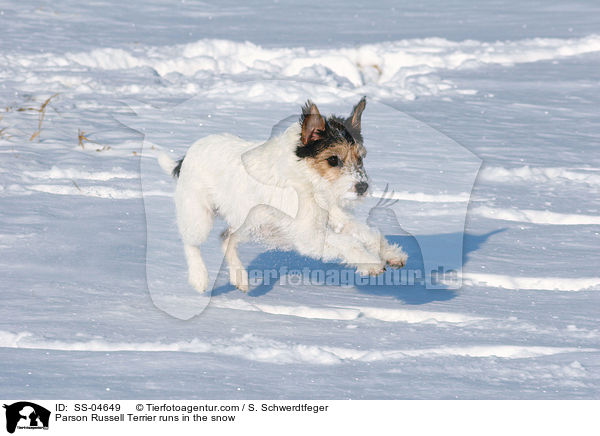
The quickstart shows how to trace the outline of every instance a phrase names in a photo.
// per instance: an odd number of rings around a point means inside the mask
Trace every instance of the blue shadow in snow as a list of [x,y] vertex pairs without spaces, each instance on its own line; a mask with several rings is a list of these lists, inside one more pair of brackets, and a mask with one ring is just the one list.
[[[294,271],[301,275],[304,270],[310,273],[301,277],[311,277],[312,272],[321,271],[338,278],[346,278],[351,277],[349,281],[339,280],[335,283],[328,283],[323,277],[310,283],[311,286],[343,286],[356,288],[359,292],[376,296],[391,296],[407,304],[423,304],[435,301],[446,301],[456,297],[456,291],[451,289],[427,289],[419,278],[424,278],[424,271],[422,255],[416,239],[408,235],[387,236],[388,241],[400,244],[409,256],[407,264],[402,270],[389,270],[380,276],[371,278],[363,278],[355,273],[353,269],[337,263],[327,263],[300,255],[295,252],[267,251],[255,257],[247,267],[248,271],[270,271],[271,276],[257,285],[251,286],[248,295],[252,297],[259,297],[268,293],[281,280],[281,276]],[[463,233],[463,266],[469,258],[469,254],[477,250],[492,236],[507,229],[500,229],[481,235]],[[215,296],[238,290],[228,283],[228,275],[226,267],[222,267],[211,295]],[[436,241],[440,241],[440,249],[444,249],[444,241],[460,239],[460,234],[446,234],[444,235],[430,235]],[[412,273],[414,280],[409,279]]]

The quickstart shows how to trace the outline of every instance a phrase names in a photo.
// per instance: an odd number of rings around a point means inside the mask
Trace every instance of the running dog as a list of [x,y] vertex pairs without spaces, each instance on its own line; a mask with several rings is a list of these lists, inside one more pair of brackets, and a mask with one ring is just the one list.
[[178,227],[183,242],[188,268],[188,282],[199,292],[207,291],[208,275],[199,247],[208,236],[217,214],[230,226],[222,235],[222,244],[229,269],[231,283],[244,292],[248,291],[248,274],[238,256],[237,248],[240,243],[250,240],[258,241],[273,249],[294,250],[303,255],[325,261],[339,261],[356,268],[360,275],[379,275],[388,266],[399,269],[405,265],[407,256],[400,246],[389,243],[379,231],[356,220],[347,209],[352,201],[366,196],[369,186],[363,163],[366,153],[361,132],[361,116],[366,105],[364,96],[353,108],[348,117],[322,116],[314,103],[308,100],[303,107],[299,120],[281,134],[262,143],[253,143],[229,134],[211,135],[197,141],[189,149],[184,158],[176,162],[165,154],[159,156],[160,165],[178,179],[175,194]]

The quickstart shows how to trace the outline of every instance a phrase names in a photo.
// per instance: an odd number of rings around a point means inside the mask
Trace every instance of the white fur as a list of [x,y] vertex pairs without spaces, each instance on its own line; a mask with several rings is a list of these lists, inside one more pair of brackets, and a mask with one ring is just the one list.
[[[243,291],[248,291],[248,275],[237,254],[237,245],[249,239],[259,240],[272,248],[293,249],[303,255],[327,261],[339,260],[356,267],[360,274],[378,274],[384,270],[386,263],[396,266],[403,266],[407,257],[400,247],[388,243],[379,232],[357,221],[342,208],[342,199],[353,187],[357,177],[353,174],[345,174],[333,183],[324,179],[303,159],[299,159],[294,152],[300,137],[300,125],[296,122],[282,134],[262,144],[249,142],[229,134],[207,136],[195,142],[188,151],[182,165],[175,195],[178,224],[188,264],[188,276],[190,284],[202,293],[207,289],[209,277],[198,246],[207,238],[212,227],[214,215],[219,214],[230,226],[224,237],[223,248],[229,267],[231,283]],[[170,172],[175,164],[164,154],[159,160],[161,166]]]

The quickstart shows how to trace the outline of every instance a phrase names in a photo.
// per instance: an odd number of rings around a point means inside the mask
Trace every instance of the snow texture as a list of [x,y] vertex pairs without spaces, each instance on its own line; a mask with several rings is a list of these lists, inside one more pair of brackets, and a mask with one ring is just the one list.
[[[529,5],[514,1],[503,4],[474,2],[325,2],[319,14],[287,2],[259,2],[252,6],[239,2],[65,2],[0,1],[0,292],[0,398],[159,398],[504,399],[597,399],[600,395],[600,156],[598,72],[600,65],[600,33],[597,2],[587,0],[572,4],[555,0]],[[357,208],[358,217],[378,227],[410,254],[405,272],[386,271],[379,282],[364,282],[350,269],[248,244],[239,253],[250,271],[259,272],[246,296],[229,285],[217,236],[225,227],[219,220],[202,251],[213,283],[212,297],[200,296],[184,284],[186,268],[175,225],[172,197],[174,182],[160,168],[153,152],[162,150],[179,159],[194,140],[211,133],[229,132],[258,143],[279,131],[309,97],[325,112],[344,113],[364,94],[370,99],[363,117],[367,169],[374,188],[372,197]],[[462,288],[427,289],[422,282],[428,265],[437,261],[436,254],[458,264]],[[314,272],[332,272],[335,283],[310,275]],[[376,207],[382,197],[395,202],[393,207]]]

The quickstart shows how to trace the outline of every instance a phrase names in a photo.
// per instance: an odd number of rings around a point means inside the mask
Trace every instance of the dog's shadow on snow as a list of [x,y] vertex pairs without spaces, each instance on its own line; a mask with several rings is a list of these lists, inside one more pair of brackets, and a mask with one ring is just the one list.
[[[350,268],[337,263],[327,263],[300,255],[295,252],[267,251],[255,257],[250,263],[247,268],[251,275],[251,284],[248,297],[260,297],[271,291],[275,285],[280,283],[285,287],[301,288],[305,286],[343,286],[356,289],[360,293],[378,296],[392,296],[405,303],[417,305],[437,301],[447,301],[457,296],[457,291],[452,289],[427,289],[420,279],[424,277],[424,267],[420,249],[416,239],[409,235],[395,235],[386,237],[391,242],[401,245],[409,257],[404,273],[400,270],[388,270],[382,276],[371,278],[360,277]],[[480,235],[463,233],[463,265],[468,261],[470,253],[476,251],[492,236],[507,229],[500,229]],[[239,291],[229,283],[226,268],[221,268],[212,292],[213,296]],[[436,241],[453,240],[461,235],[446,234],[427,236]],[[252,271],[260,272],[258,283],[252,283]],[[316,272],[322,272],[321,276]],[[410,280],[411,274],[414,280]]]

